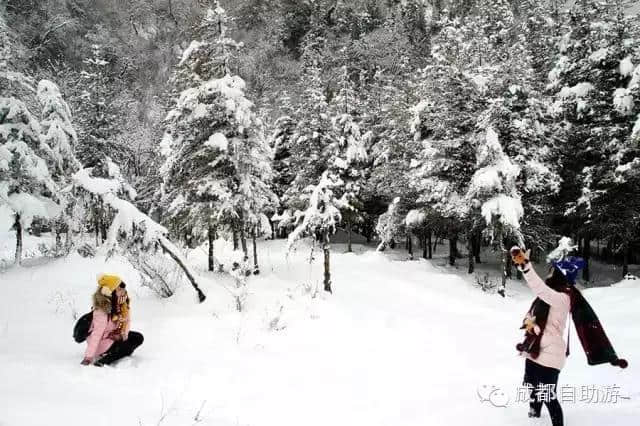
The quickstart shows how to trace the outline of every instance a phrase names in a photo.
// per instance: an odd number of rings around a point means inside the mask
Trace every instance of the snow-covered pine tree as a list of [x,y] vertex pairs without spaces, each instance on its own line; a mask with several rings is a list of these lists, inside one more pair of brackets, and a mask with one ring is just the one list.
[[[578,233],[580,245],[587,250],[583,255],[588,258],[592,238],[602,238],[626,258],[630,240],[635,239],[634,232],[637,222],[634,218],[633,200],[637,198],[635,189],[623,182],[619,187],[615,173],[617,167],[634,158],[633,131],[637,108],[634,102],[633,90],[629,90],[633,69],[625,60],[634,61],[634,21],[623,16],[621,2],[604,3],[596,0],[583,0],[576,3],[569,12],[570,19],[559,45],[554,67],[549,74],[550,82],[549,87],[555,95],[553,111],[558,118],[558,126],[566,129],[567,138],[563,149],[561,202],[571,205],[565,212],[570,225]],[[617,208],[621,205],[631,206],[630,210]]]
[[242,47],[242,43],[237,42],[228,36],[230,18],[225,9],[221,7],[218,0],[213,0],[213,7],[207,10],[204,17],[196,29],[198,39],[191,42],[188,48],[183,51],[181,59],[170,81],[174,96],[178,97],[183,90],[196,87],[213,79],[220,78],[230,73],[230,63],[235,52]]
[[[421,149],[420,141],[415,141],[408,125],[412,117],[411,108],[420,101],[422,74],[413,72],[405,58],[394,72],[377,69],[362,94],[364,101],[364,114],[362,126],[370,132],[371,137],[367,144],[370,161],[368,174],[362,197],[366,203],[368,216],[362,226],[364,231],[373,233],[380,223],[374,222],[374,217],[383,215],[395,198],[402,199],[402,211],[405,215],[408,209],[416,208],[417,195],[411,184],[413,178],[410,172],[412,163],[418,156]],[[400,233],[390,237],[394,243],[405,237],[404,226],[395,227]],[[378,222],[385,222],[382,217],[377,217]]]
[[305,88],[296,113],[297,123],[292,150],[292,167],[296,176],[283,198],[287,200],[287,207],[293,210],[301,209],[306,201],[300,195],[304,189],[311,185],[316,185],[320,177],[334,159],[333,156],[336,150],[336,137],[331,118],[318,58],[318,45],[323,41],[310,38],[306,41],[303,55],[304,67],[302,83]]
[[53,151],[41,137],[41,131],[39,123],[21,100],[11,97],[0,97],[0,210],[4,210],[0,217],[11,218],[11,223],[2,224],[7,228],[14,227],[16,232],[16,246],[15,263],[20,264],[22,260],[23,233],[31,224],[34,217],[49,219],[58,215],[61,210],[58,200],[58,188],[49,171],[48,164],[54,163]]
[[281,114],[275,121],[271,135],[269,139],[269,144],[273,152],[273,163],[272,167],[274,172],[273,189],[280,200],[277,213],[281,215],[287,207],[287,200],[284,196],[295,178],[295,173],[292,155],[294,148],[296,133],[296,125],[295,110],[290,97],[286,91],[279,99],[279,103]]
[[163,185],[159,210],[166,212],[165,223],[174,234],[184,236],[188,244],[207,236],[209,241],[209,269],[213,270],[213,242],[220,226],[230,226],[234,235],[240,238],[246,258],[248,254],[246,247],[246,217],[259,217],[258,208],[262,209],[273,203],[273,195],[267,185],[271,176],[271,153],[262,136],[262,128],[252,109],[253,105],[245,96],[245,82],[239,77],[229,75],[230,47],[240,46],[227,37],[227,14],[219,5],[213,10],[208,10],[200,28],[202,41],[194,41],[184,53],[172,81],[176,88],[189,87],[182,91],[176,104],[165,119],[166,131],[162,144],[166,160],[162,169]]
[[476,166],[475,135],[477,118],[483,105],[481,94],[476,84],[469,78],[452,66],[436,65],[426,69],[423,91],[425,98],[413,108],[414,117],[411,123],[411,130],[416,141],[422,143],[422,150],[413,165],[412,187],[418,194],[417,205],[428,206],[430,212],[435,215],[431,222],[437,224],[439,234],[449,239],[450,247],[449,263],[454,266],[457,255],[457,242],[460,235],[469,231],[466,221],[469,206],[464,202],[464,196]]
[[342,181],[343,185],[335,189],[336,196],[340,198],[345,208],[341,210],[342,222],[346,229],[348,237],[347,246],[347,251],[352,252],[352,232],[357,224],[363,221],[362,213],[363,207],[362,192],[366,182],[366,168],[368,157],[366,146],[369,134],[363,135],[356,117],[362,115],[361,106],[358,101],[354,85],[350,78],[347,67],[343,65],[338,83],[339,90],[329,106],[332,116],[332,120],[336,141],[332,144],[334,153],[330,153],[330,157],[333,161],[330,165],[330,170]]
[[319,241],[323,251],[323,263],[324,273],[323,280],[324,290],[331,293],[330,250],[330,238],[335,232],[337,226],[341,219],[340,209],[344,208],[343,203],[336,198],[332,189],[343,184],[339,179],[326,170],[321,176],[317,185],[308,187],[306,193],[307,198],[306,209],[295,211],[295,221],[296,227],[289,236],[288,246],[290,251],[296,242],[304,237],[310,237],[314,242]]
[[253,257],[253,273],[258,275],[259,271],[256,238],[262,235],[271,235],[271,227],[267,217],[275,213],[279,201],[277,196],[271,188],[273,177],[272,162],[273,158],[272,151],[264,135],[261,123],[254,115],[252,126],[246,129],[245,139],[234,148],[236,153],[235,160],[239,183],[238,192],[234,196],[233,204],[240,219],[240,234],[245,261],[248,257],[247,234],[251,237]]
[[[72,195],[75,199],[71,216],[72,231],[83,232],[88,229],[94,233],[96,247],[106,243],[109,237],[108,233],[109,227],[113,220],[115,213],[109,204],[104,201],[103,194],[108,192],[121,199],[131,202],[135,200],[137,194],[135,190],[123,176],[118,165],[113,162],[108,156],[95,159],[94,166],[80,170],[93,185],[98,185],[98,187],[86,186],[79,186],[75,180]],[[74,180],[78,175],[74,174]]]
[[[431,246],[432,234],[432,230],[433,224],[429,221],[435,216],[425,208],[421,209],[413,209],[408,212],[404,220],[407,230],[409,240],[407,241],[411,244],[412,235],[415,235],[420,241],[423,250],[422,257],[426,259],[432,258],[432,250]],[[410,245],[411,250],[410,254],[413,258],[413,251]]]
[[[470,207],[470,221],[474,227],[481,226],[476,223],[482,219],[487,227],[488,235],[493,244],[498,248],[503,267],[502,282],[499,292],[504,298],[507,276],[509,275],[507,258],[508,254],[505,247],[510,247],[514,244],[524,246],[520,230],[520,223],[524,212],[520,196],[517,190],[516,183],[521,171],[520,167],[512,162],[510,158],[505,154],[500,143],[498,134],[489,126],[483,133],[483,140],[478,142],[476,154],[476,171],[472,178],[465,197]],[[510,239],[506,246],[505,239]],[[471,262],[474,256],[469,256]]]
[[119,112],[113,102],[115,96],[110,89],[111,74],[109,68],[112,64],[102,45],[93,44],[91,56],[83,61],[84,66],[79,75],[73,101],[76,105],[76,124],[79,130],[77,156],[79,161],[85,166],[90,166],[107,155],[119,164],[130,156],[126,148],[114,142],[114,137],[119,131],[117,124]]
[[401,197],[396,197],[389,205],[386,212],[379,216],[376,228],[376,233],[380,239],[380,243],[377,248],[378,251],[384,251],[389,246],[393,246],[395,239],[403,235],[405,222],[403,218],[401,201]]
[[77,143],[77,135],[72,123],[72,115],[69,107],[63,98],[57,85],[47,80],[43,80],[38,83],[37,92],[38,99],[42,107],[41,120],[42,141],[51,147],[54,155],[53,159],[54,163],[50,169],[54,180],[60,189],[59,196],[62,206],[62,214],[53,219],[53,227],[56,237],[56,252],[62,253],[61,233],[66,232],[67,239],[65,248],[70,249],[71,239],[71,216],[73,208],[74,198],[70,196],[71,176],[79,170],[81,166],[75,155],[75,150]]
[[522,219],[522,234],[527,246],[531,249],[534,258],[552,244],[555,238],[548,219],[554,212],[553,198],[558,194],[561,180],[558,171],[558,164],[559,151],[562,146],[563,134],[553,126],[552,118],[548,112],[548,100],[537,92],[518,85],[512,85],[502,97],[494,99],[481,117],[484,126],[490,125],[498,135],[504,153],[522,169],[516,185],[522,200],[525,213]]
[[[101,226],[106,237],[104,246],[107,254],[111,255],[117,248],[121,248],[134,264],[142,256],[161,251],[167,254],[181,267],[197,294],[199,302],[203,302],[206,297],[199,287],[194,275],[178,249],[167,237],[168,231],[142,212],[131,202],[135,197],[135,191],[122,176],[118,167],[107,158],[105,158],[95,166],[79,170],[72,177],[75,195],[81,197],[89,207],[98,205],[103,212]],[[91,221],[91,216],[85,216]]]

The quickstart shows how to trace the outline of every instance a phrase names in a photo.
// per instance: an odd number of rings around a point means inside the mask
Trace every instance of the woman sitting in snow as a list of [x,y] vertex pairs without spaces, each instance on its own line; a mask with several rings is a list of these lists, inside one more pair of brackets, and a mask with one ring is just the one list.
[[512,260],[523,274],[528,285],[537,296],[525,317],[521,328],[525,330],[525,340],[516,346],[517,350],[526,356],[524,382],[530,389],[530,404],[529,417],[540,417],[543,403],[547,406],[553,426],[563,426],[563,412],[557,398],[557,384],[559,374],[565,363],[569,350],[563,338],[568,315],[571,313],[579,338],[585,350],[589,365],[607,363],[626,369],[627,361],[618,358],[593,310],[578,290],[574,286],[578,271],[584,267],[584,260],[573,257],[566,257],[552,262],[552,271],[545,281],[540,278],[529,261],[529,251],[525,252],[517,247],[511,249]]
[[132,354],[135,349],[143,343],[143,337],[141,333],[129,330],[130,324],[130,303],[125,284],[117,275],[99,275],[98,280],[98,287],[93,296],[93,314],[91,326],[87,340],[87,346],[82,365],[88,365],[92,363],[97,366],[101,366],[112,363],[124,357]]

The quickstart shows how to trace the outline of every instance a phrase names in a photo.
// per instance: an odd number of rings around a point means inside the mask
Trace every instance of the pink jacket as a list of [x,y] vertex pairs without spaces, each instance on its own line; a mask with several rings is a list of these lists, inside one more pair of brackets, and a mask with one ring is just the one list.
[[[107,351],[115,341],[118,338],[117,323],[112,321],[110,315],[99,309],[93,309],[93,317],[89,335],[87,339],[87,346],[84,357],[86,359],[93,360]],[[125,341],[128,336],[128,323],[125,332]]]
[[563,368],[566,360],[566,343],[564,339],[566,322],[570,309],[570,297],[568,294],[556,291],[547,286],[531,266],[528,272],[523,274],[528,285],[539,298],[550,305],[548,317],[545,329],[540,342],[540,352],[538,357],[534,359],[527,354],[527,358],[543,366],[554,368],[559,370]]

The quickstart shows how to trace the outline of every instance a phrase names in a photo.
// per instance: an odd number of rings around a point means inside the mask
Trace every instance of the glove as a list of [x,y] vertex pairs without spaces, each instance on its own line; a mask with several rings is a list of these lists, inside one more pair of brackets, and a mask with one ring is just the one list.
[[85,365],[83,366],[89,365],[91,364],[91,360],[86,358],[84,358],[81,363],[81,365]]
[[524,251],[519,247],[515,246],[511,248],[510,252],[513,262],[520,271],[524,272],[528,271],[529,267],[529,262],[530,250]]

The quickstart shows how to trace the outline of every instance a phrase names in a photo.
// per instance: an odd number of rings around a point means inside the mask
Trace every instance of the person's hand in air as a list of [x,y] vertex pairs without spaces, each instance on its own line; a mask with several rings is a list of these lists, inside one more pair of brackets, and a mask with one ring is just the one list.
[[510,254],[513,262],[520,271],[524,272],[528,271],[530,262],[529,260],[530,254],[530,250],[525,251],[517,246],[511,247]]

